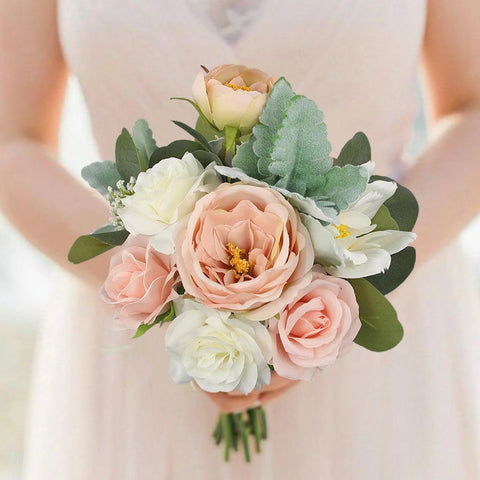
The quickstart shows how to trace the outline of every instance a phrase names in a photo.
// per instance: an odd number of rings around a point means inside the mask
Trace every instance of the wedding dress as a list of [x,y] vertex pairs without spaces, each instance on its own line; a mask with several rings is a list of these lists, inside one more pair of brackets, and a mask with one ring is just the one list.
[[[109,320],[112,311],[101,305],[96,292],[68,276],[59,285],[40,340],[25,472],[26,480],[47,480],[278,479],[367,480],[480,479],[480,308],[473,277],[456,241],[426,264],[417,268],[413,276],[390,297],[405,328],[405,338],[397,348],[385,353],[373,353],[357,346],[336,364],[267,406],[271,434],[262,452],[247,466],[240,455],[227,465],[210,437],[218,411],[201,392],[173,383],[168,374],[169,360],[163,345],[164,330],[154,329],[140,339],[131,340],[131,332],[114,331]],[[295,90],[314,99],[325,114],[334,154],[358,129],[368,133],[379,173],[390,174],[396,170],[409,135],[413,113],[414,88],[426,14],[425,0],[317,0],[292,2],[277,0],[234,2],[102,0],[59,0],[59,27],[66,60],[81,83],[102,158],[113,159],[116,137],[124,126],[131,127],[137,118],[147,118],[160,145],[186,135],[169,121],[176,118],[194,124],[194,113],[188,104],[168,99],[173,96],[190,96],[191,85],[200,64],[241,63],[258,67],[275,76],[286,75]]]

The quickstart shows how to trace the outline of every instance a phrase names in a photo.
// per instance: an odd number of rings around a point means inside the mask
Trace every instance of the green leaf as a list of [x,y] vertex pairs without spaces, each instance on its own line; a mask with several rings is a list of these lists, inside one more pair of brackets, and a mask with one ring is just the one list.
[[232,161],[232,166],[242,169],[249,177],[260,179],[264,179],[259,174],[257,167],[258,159],[253,150],[253,145],[255,141],[255,137],[252,135],[247,142],[241,144],[237,150],[236,154]]
[[389,209],[385,205],[381,205],[381,206],[375,215],[372,219],[371,223],[377,225],[375,229],[376,231],[393,230],[399,230],[399,227],[397,223],[391,215]]
[[[405,187],[397,183],[397,188],[393,196],[387,200],[384,204],[389,210],[391,215],[397,223],[401,231],[412,231],[417,220],[419,209],[418,203],[412,192]],[[372,176],[370,182],[377,180],[382,180],[396,183],[395,181],[388,177],[382,176]]]
[[398,344],[403,337],[403,327],[399,322],[395,310],[388,300],[371,283],[364,279],[350,279],[348,280],[354,289],[360,312],[361,328],[354,341],[358,344],[370,350],[378,352],[389,350]]
[[215,154],[211,152],[207,152],[203,150],[198,150],[192,153],[194,156],[202,165],[205,168],[213,162],[214,162],[218,165],[222,165],[222,162],[220,158]]
[[323,113],[319,111],[314,102],[303,96],[295,96],[290,102],[283,121],[274,138],[274,144],[271,156],[272,160],[268,166],[269,173],[281,177],[276,186],[304,195],[317,181],[317,175],[323,175],[332,167],[333,161],[329,156],[331,148],[327,138],[326,126],[323,120]]
[[122,180],[122,178],[118,171],[114,162],[110,161],[104,161],[102,162],[95,162],[84,167],[81,172],[82,177],[87,181],[89,185],[103,195],[107,195],[109,186],[115,189],[118,181]]
[[200,133],[191,127],[182,122],[174,120],[172,122],[184,130],[197,140],[207,151],[210,151],[210,146],[208,142],[204,136]]
[[102,242],[113,246],[117,246],[121,245],[125,242],[129,235],[129,234],[126,230],[119,226],[109,225],[100,228],[88,235]]
[[223,137],[221,137],[214,140],[210,140],[209,143],[211,151],[215,154],[220,157],[222,153],[225,140]]
[[68,254],[68,260],[74,264],[78,264],[88,260],[97,256],[115,247],[114,246],[99,240],[89,235],[83,235],[76,239]]
[[273,149],[273,140],[284,118],[287,109],[291,100],[295,95],[288,81],[282,76],[275,84],[271,91],[267,102],[259,119],[259,123],[254,127],[253,132],[255,139],[253,149],[258,158],[259,170],[263,175],[269,176],[270,174],[267,167],[270,161],[271,153]]
[[128,237],[128,232],[121,227],[109,224],[99,228],[89,235],[79,236],[70,249],[68,256],[68,260],[75,264],[81,263],[97,256],[115,247],[123,244]]
[[182,158],[184,154],[188,152],[192,153],[199,150],[202,146],[197,142],[189,140],[176,140],[168,145],[161,147],[157,148],[151,157],[150,162],[150,167],[152,167],[159,162],[164,159],[169,158]]
[[137,178],[138,174],[142,171],[146,170],[146,165],[143,165],[134,142],[128,130],[124,128],[117,140],[115,150],[116,166],[123,179],[128,182],[131,177]]
[[365,278],[376,287],[381,293],[385,295],[396,289],[400,285],[401,285],[410,274],[414,268],[416,257],[415,249],[412,247],[406,247],[405,249],[391,256],[391,264],[387,271],[383,273],[367,277]]
[[366,135],[362,132],[357,132],[345,145],[342,149],[337,160],[336,159],[335,165],[341,166],[350,165],[355,165],[357,166],[365,163],[371,160],[371,149],[369,141]]
[[142,171],[145,171],[148,167],[151,156],[157,147],[156,142],[153,138],[152,130],[150,128],[147,122],[143,119],[140,119],[135,122],[132,132],[132,137],[135,145],[137,149],[138,154],[141,159]]
[[170,303],[170,309],[163,313],[157,316],[153,322],[149,324],[141,324],[138,328],[133,338],[137,338],[145,334],[149,330],[156,325],[159,324],[160,328],[164,323],[171,322],[175,317],[175,311],[173,303]]
[[[349,165],[342,167],[336,166],[326,173],[324,186],[319,188],[313,188],[312,193],[320,192],[336,205],[338,210],[344,210],[348,208],[349,204],[355,201],[365,191],[368,181],[368,173],[366,169],[357,166]],[[312,178],[312,185],[315,186]]]

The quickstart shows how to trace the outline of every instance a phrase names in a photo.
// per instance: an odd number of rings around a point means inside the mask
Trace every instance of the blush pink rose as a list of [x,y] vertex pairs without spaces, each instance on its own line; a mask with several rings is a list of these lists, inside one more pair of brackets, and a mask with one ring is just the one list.
[[252,320],[265,320],[279,312],[292,300],[298,291],[310,282],[314,253],[309,235],[292,206],[277,192],[268,188],[237,183],[224,184],[198,201],[190,217],[185,231],[177,238],[178,268],[186,292],[211,308],[225,309],[236,312],[243,312],[246,317]]
[[359,309],[353,289],[349,283],[342,279],[326,275],[314,270],[311,284],[299,291],[297,295],[281,314],[279,319],[274,318],[269,321],[269,329],[272,335],[273,351],[273,365],[275,370],[280,376],[297,380],[310,380],[317,369],[322,369],[334,363],[337,357],[345,353],[351,346],[361,326],[359,315]]
[[179,282],[177,269],[172,255],[161,254],[152,249],[146,236],[135,236],[131,235],[120,251],[112,257],[109,274],[100,292],[103,300],[108,303],[116,306],[115,318],[121,321],[128,329],[137,329],[140,324],[147,324],[153,322],[156,316],[166,311],[171,300],[179,297],[174,288]]

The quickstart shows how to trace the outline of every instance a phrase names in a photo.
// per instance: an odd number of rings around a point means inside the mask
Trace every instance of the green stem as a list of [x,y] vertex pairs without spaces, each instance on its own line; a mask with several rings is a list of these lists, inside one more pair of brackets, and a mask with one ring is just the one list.
[[263,440],[268,438],[268,432],[267,423],[266,412],[264,408],[265,407],[259,407],[260,409],[260,420],[262,436]]
[[224,441],[224,458],[225,462],[228,462],[230,458],[231,438],[232,437],[231,426],[228,418],[228,414],[221,414],[221,418],[222,426]]
[[257,453],[261,453],[261,439],[262,441],[261,433],[258,416],[260,412],[261,407],[257,407],[248,410],[248,413],[253,430],[253,434],[255,438],[256,449]]

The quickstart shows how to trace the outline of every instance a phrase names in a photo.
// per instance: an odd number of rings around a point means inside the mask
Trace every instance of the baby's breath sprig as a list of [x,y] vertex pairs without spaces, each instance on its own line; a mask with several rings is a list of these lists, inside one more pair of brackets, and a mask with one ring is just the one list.
[[111,216],[111,223],[117,225],[124,227],[122,220],[118,214],[118,210],[124,206],[123,199],[134,194],[135,193],[133,189],[137,180],[132,176],[129,181],[125,186],[125,180],[119,180],[116,185],[116,189],[113,189],[110,185],[108,188],[108,193],[106,197],[110,205]]

